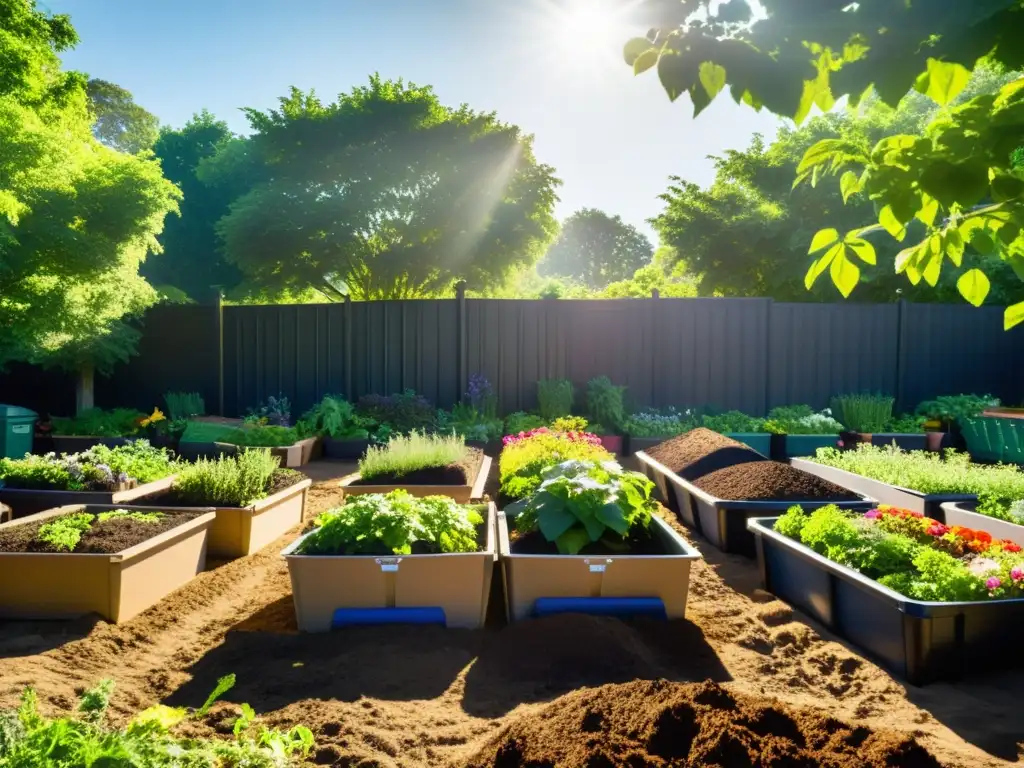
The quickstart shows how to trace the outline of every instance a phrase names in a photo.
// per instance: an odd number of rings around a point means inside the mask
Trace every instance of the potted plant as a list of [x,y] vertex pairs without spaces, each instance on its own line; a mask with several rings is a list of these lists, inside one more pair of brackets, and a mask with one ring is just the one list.
[[586,400],[588,412],[592,420],[598,427],[592,431],[600,436],[604,447],[614,454],[621,454],[623,450],[623,442],[621,433],[625,420],[624,394],[627,387],[614,385],[607,376],[599,376],[588,381]]
[[507,594],[507,611],[510,622],[561,611],[637,614],[652,614],[671,619],[684,618],[691,563],[701,555],[653,513],[658,506],[652,497],[653,484],[640,473],[627,471],[613,461],[598,462],[571,460],[545,469],[540,487],[528,497],[507,508],[498,517],[499,544]]
[[837,446],[843,425],[834,419],[829,408],[817,413],[809,406],[804,405],[774,407],[769,413],[763,428],[773,435],[771,456],[782,459],[813,455],[818,448]]
[[447,496],[416,497],[402,489],[385,494],[369,494],[349,497],[341,507],[319,515],[315,528],[283,550],[291,578],[298,629],[318,633],[336,626],[373,623],[440,623],[449,627],[476,629],[484,626],[495,557],[494,504],[462,505]]
[[491,460],[481,450],[467,446],[463,438],[457,435],[444,435],[413,432],[408,435],[396,435],[383,445],[370,447],[359,463],[359,472],[342,479],[341,486],[347,495],[385,493],[402,488],[417,496],[448,495],[461,502],[482,498]]
[[338,395],[326,395],[321,401],[306,412],[298,424],[301,433],[320,438],[324,456],[334,459],[355,460],[361,457],[369,446],[371,431],[376,425],[371,419],[358,415],[354,405]]
[[625,451],[628,456],[640,451],[644,451],[668,439],[679,435],[693,428],[695,424],[694,417],[690,410],[680,411],[672,407],[663,410],[649,409],[632,414],[625,420],[624,429],[626,440]]
[[78,454],[62,454],[28,455],[22,459],[0,458],[0,500],[12,508],[18,517],[57,507],[76,504],[125,504],[161,492],[170,487],[174,474],[181,466],[166,449],[153,447],[147,440],[141,439],[111,448],[98,444]]
[[872,443],[872,433],[881,432],[892,419],[892,413],[895,400],[890,396],[878,394],[849,394],[833,397],[831,409],[835,418],[845,426],[845,430],[839,435],[845,446],[852,446],[858,443]]
[[715,414],[711,413],[703,415],[700,420],[700,426],[747,445],[764,456],[769,456],[771,451],[771,435],[766,429],[764,419],[750,416],[739,411],[734,410]]
[[524,498],[536,492],[542,482],[542,474],[546,468],[570,460],[601,462],[613,460],[614,456],[603,447],[599,438],[591,433],[575,431],[557,431],[543,427],[527,432],[506,436],[499,462],[500,493],[505,499],[516,500]]
[[1017,635],[1008,628],[1024,626],[1024,554],[1020,545],[979,529],[947,525],[918,511],[882,506],[859,514],[831,506],[809,512],[796,506],[780,517],[753,519],[748,524],[757,541],[764,588],[812,616],[916,685],[962,676],[964,670],[1004,665],[1018,653]]
[[94,612],[115,623],[130,619],[188,581],[205,568],[208,535],[215,516],[211,509],[156,510],[151,508],[92,504],[59,507],[0,525],[0,583],[19,586],[15,589],[5,589],[0,596],[0,617],[12,619],[41,619],[70,618]]

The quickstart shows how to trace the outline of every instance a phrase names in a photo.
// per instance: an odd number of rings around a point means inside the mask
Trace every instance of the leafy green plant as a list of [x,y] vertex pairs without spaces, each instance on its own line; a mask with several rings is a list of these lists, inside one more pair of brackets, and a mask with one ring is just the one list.
[[713,415],[708,414],[701,417],[701,426],[719,433],[756,433],[765,431],[765,423],[763,419],[747,415],[736,410]]
[[196,392],[168,392],[163,395],[167,409],[168,415],[171,421],[186,420],[198,416],[202,416],[206,414],[205,402],[202,396]]
[[879,394],[850,394],[834,397],[832,403],[832,411],[836,418],[852,432],[867,433],[881,432],[891,420],[894,398]]
[[594,421],[607,430],[616,432],[621,431],[626,418],[624,402],[624,395],[626,387],[613,384],[607,376],[600,376],[592,379],[588,382],[586,398],[588,412]]
[[782,406],[772,409],[763,425],[764,431],[776,434],[805,435],[825,435],[838,434],[844,426],[834,419],[830,409],[826,409],[819,413],[815,413],[809,406],[803,405]]
[[269,425],[287,427],[291,425],[291,404],[289,399],[282,395],[276,396],[268,396],[265,401],[255,408],[250,409],[245,418],[245,423],[251,426],[262,426]]
[[989,395],[959,394],[961,395],[944,395],[931,400],[921,402],[917,407],[916,414],[930,421],[936,421],[947,427],[965,418],[974,418],[981,415],[987,408],[999,406],[1000,400]]
[[504,445],[499,461],[500,490],[505,496],[515,499],[521,499],[535,492],[541,484],[543,472],[549,467],[570,460],[601,462],[613,460],[612,454],[602,447],[598,438],[577,433],[539,432]]
[[590,544],[600,541],[605,546],[622,551],[628,549],[628,538],[640,529],[647,529],[656,504],[651,495],[655,485],[641,473],[627,471],[613,461],[598,462],[570,460],[550,467],[542,473],[542,483],[536,493],[509,506],[506,512],[514,518],[516,529],[524,534],[539,530],[546,539],[556,545],[560,553],[574,555]]
[[513,435],[528,432],[534,429],[545,426],[545,420],[539,415],[519,411],[508,415],[505,421],[505,433]]
[[368,395],[360,398],[357,405],[357,414],[372,420],[382,428],[386,428],[388,438],[392,434],[407,434],[414,431],[429,431],[435,427],[436,411],[432,403],[426,398],[407,388],[403,393],[388,396],[376,395]]
[[244,507],[266,496],[273,477],[279,471],[279,459],[264,449],[253,449],[241,452],[235,456],[222,456],[215,460],[200,459],[193,464],[185,466],[175,479],[173,490],[182,504],[198,506]]
[[78,512],[60,516],[40,526],[35,539],[52,547],[58,551],[73,552],[81,541],[81,537],[96,524],[103,524],[109,521],[119,519],[129,519],[148,524],[158,522],[164,518],[161,512],[148,512],[124,510],[113,510],[95,514],[84,512]]
[[632,414],[627,418],[623,428],[626,433],[634,437],[651,438],[663,437],[668,438],[683,434],[696,426],[695,416],[690,410],[682,411],[670,407],[662,411],[652,409]]
[[140,439],[112,448],[100,444],[78,455],[80,461],[98,465],[105,465],[116,475],[122,474],[141,483],[146,483],[166,477],[174,473],[181,465],[167,449],[154,447],[148,440]]
[[147,440],[137,440],[115,448],[98,445],[85,452],[58,456],[52,452],[44,455],[28,455],[22,459],[0,458],[0,484],[13,488],[57,490],[115,490],[135,482],[144,483],[172,475],[180,465],[166,450],[153,447]]
[[1001,519],[1010,519],[1010,508],[1013,503],[1024,498],[1024,472],[1014,466],[973,464],[968,455],[949,450],[942,455],[924,451],[905,452],[895,446],[881,447],[858,445],[855,451],[841,451],[831,448],[819,449],[814,460],[818,463],[839,468],[883,482],[927,493],[977,494],[979,501],[977,512]]
[[450,413],[440,410],[437,415],[437,429],[441,432],[452,432],[468,440],[487,442],[500,439],[503,433],[503,421],[496,417],[487,415],[487,411],[476,407],[467,401],[455,405]]
[[884,428],[884,432],[899,434],[904,434],[919,433],[924,431],[925,419],[922,415],[904,414],[899,416],[895,416],[888,421]]
[[419,470],[444,467],[457,463],[466,457],[468,451],[463,437],[456,435],[430,435],[419,432],[413,432],[408,435],[400,435],[393,437],[383,446],[371,446],[359,463],[359,473],[364,481],[383,476],[392,476],[399,477]]
[[563,379],[551,379],[537,381],[538,405],[540,415],[546,424],[557,418],[570,415],[574,398],[574,389],[571,381]]
[[448,496],[417,498],[402,489],[386,494],[369,494],[350,497],[343,506],[319,515],[317,528],[302,541],[296,553],[311,555],[343,555],[378,554],[385,551],[400,555],[413,553],[413,545],[419,543],[430,553],[474,552],[478,550],[477,527],[485,521],[478,509],[468,505],[460,505]]
[[584,432],[588,430],[589,424],[586,418],[574,416],[556,418],[550,425],[551,430],[557,432]]
[[136,435],[141,431],[141,422],[147,418],[147,414],[134,409],[117,408],[109,411],[98,408],[85,409],[73,418],[52,418],[52,432],[56,435],[104,437],[122,437]]
[[306,433],[340,440],[349,439],[369,439],[370,430],[375,424],[372,419],[357,416],[355,406],[340,396],[327,395],[316,405],[304,414],[302,419],[303,429]]
[[240,428],[221,439],[224,442],[245,447],[276,447],[292,445],[300,439],[296,428],[273,425],[265,425]]

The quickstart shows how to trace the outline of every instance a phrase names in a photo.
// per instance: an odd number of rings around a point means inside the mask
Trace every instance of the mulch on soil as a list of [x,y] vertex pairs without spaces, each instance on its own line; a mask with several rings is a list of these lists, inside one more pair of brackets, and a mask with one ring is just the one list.
[[[83,534],[73,554],[116,554],[185,523],[204,513],[193,511],[161,511],[164,515],[159,521],[148,523],[124,517],[113,518],[101,523],[94,520],[91,528]],[[44,524],[58,520],[62,516],[0,529],[0,552],[15,553],[23,552],[54,553],[62,552],[49,544],[35,540],[39,530]]]
[[462,460],[443,467],[426,468],[401,475],[387,474],[377,475],[367,480],[360,479],[352,483],[353,486],[414,485],[473,485],[484,459],[484,453],[481,449],[469,447]]
[[735,695],[711,681],[691,685],[657,680],[632,682],[573,692],[500,730],[467,764],[467,768],[594,768],[619,766],[648,767],[685,765],[730,768],[757,766],[776,768],[890,768],[939,768],[940,763],[911,737],[849,725],[824,714],[793,709],[775,701]]

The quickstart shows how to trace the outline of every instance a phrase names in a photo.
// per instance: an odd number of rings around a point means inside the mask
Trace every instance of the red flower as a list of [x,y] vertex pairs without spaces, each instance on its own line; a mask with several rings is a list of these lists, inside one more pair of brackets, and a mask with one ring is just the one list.
[[1021,551],[1022,547],[1014,542],[1009,540],[1003,540],[1001,543],[1002,549],[1007,552],[1016,553]]
[[927,534],[936,537],[941,537],[950,531],[949,527],[941,523],[933,522],[926,531]]

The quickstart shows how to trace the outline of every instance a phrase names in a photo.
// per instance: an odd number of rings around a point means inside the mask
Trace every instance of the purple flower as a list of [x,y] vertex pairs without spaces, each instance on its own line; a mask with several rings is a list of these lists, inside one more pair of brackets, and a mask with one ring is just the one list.
[[493,391],[491,385],[485,375],[478,373],[472,375],[469,380],[466,395],[471,405],[478,408],[483,404],[484,400],[492,395]]
[[1014,566],[1010,572],[1010,576],[1013,581],[1024,581],[1024,566]]
[[877,509],[872,509],[864,512],[864,517],[868,519],[876,519],[881,517],[882,513]]
[[1001,585],[1001,580],[997,577],[992,576],[986,580],[985,585],[989,590],[993,590],[998,589]]

